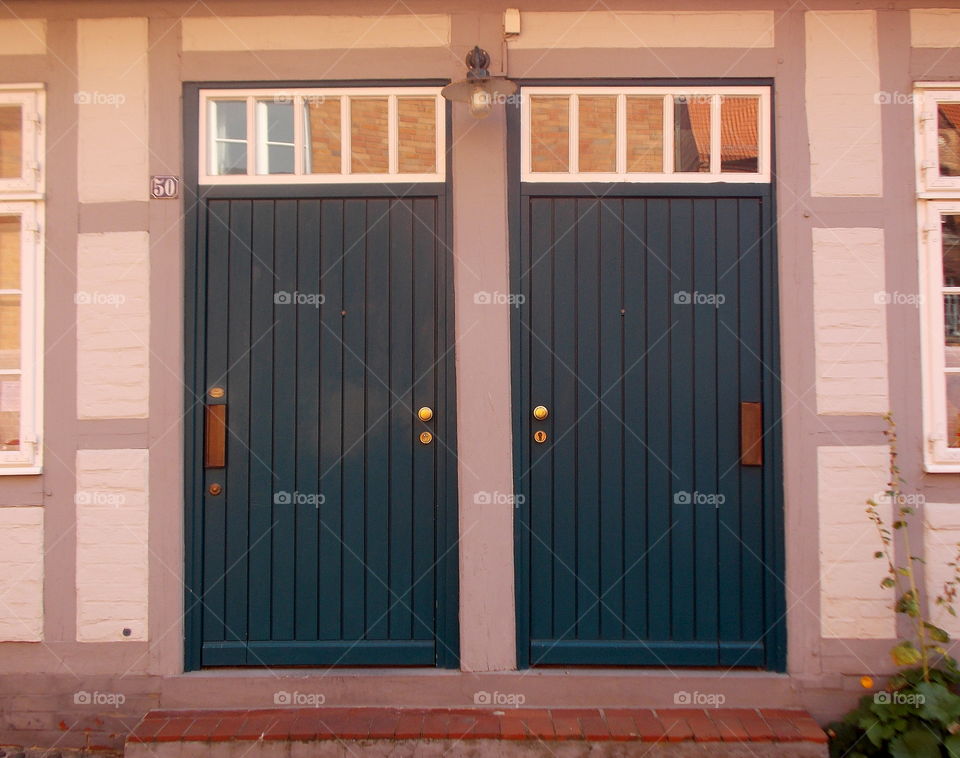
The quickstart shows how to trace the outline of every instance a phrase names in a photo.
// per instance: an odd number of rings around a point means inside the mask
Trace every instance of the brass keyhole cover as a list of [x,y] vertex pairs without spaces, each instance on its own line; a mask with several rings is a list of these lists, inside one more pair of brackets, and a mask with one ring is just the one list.
[[223,489],[221,485],[217,483],[214,483],[208,486],[208,493],[213,496],[217,496],[221,493]]
[[539,430],[534,433],[533,437],[535,442],[540,443],[544,443],[547,439],[547,434],[544,430]]
[[433,435],[428,431],[424,431],[419,435],[419,439],[422,444],[426,445],[430,443],[433,439]]

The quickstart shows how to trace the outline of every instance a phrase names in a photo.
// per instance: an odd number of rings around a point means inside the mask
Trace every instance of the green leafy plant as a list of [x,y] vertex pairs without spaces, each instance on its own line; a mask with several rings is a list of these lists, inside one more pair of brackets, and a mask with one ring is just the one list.
[[[960,758],[960,670],[948,651],[950,638],[947,632],[933,623],[924,609],[918,587],[917,574],[924,561],[913,553],[910,543],[910,519],[915,513],[912,499],[903,493],[903,481],[897,461],[897,432],[892,416],[887,413],[888,428],[885,432],[889,445],[889,481],[882,502],[893,506],[894,518],[887,527],[876,498],[867,499],[866,513],[878,531],[882,547],[874,556],[886,562],[888,568],[880,586],[894,591],[894,611],[908,620],[909,633],[890,650],[895,666],[906,667],[891,678],[886,688],[863,696],[856,708],[839,721],[828,725],[832,758],[865,758],[869,756],[889,756],[896,758]],[[953,573],[935,599],[935,605],[953,616],[957,615],[953,604],[960,584],[960,557],[949,563]],[[874,683],[869,676],[860,680],[867,689]]]

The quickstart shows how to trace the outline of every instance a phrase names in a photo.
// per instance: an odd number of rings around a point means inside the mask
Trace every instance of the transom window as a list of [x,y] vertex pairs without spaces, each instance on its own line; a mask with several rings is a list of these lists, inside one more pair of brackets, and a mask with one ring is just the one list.
[[770,121],[769,88],[749,87],[667,89],[659,87],[586,87],[582,88],[526,87],[521,90],[522,151],[522,179],[529,182],[766,182],[770,180]]
[[916,98],[915,106],[918,110],[921,129],[921,159],[918,166],[918,186],[920,191],[931,196],[960,197],[960,90],[936,89],[937,85],[924,85],[932,88],[920,90]]
[[407,182],[443,181],[445,176],[444,146],[444,102],[438,88],[348,89],[326,89],[201,91],[199,180],[205,184]]

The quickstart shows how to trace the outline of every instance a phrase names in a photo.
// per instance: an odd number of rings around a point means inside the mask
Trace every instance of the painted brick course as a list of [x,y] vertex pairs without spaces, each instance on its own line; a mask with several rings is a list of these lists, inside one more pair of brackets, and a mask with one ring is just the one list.
[[[889,448],[885,446],[823,446],[818,448],[818,492],[821,578],[820,587],[821,633],[823,637],[865,639],[894,637],[895,629],[891,590],[881,588],[880,583],[885,574],[885,565],[873,557],[881,544],[874,525],[869,521],[865,512],[865,500],[884,491],[886,485]],[[881,505],[879,510],[889,525],[892,507]]]
[[43,637],[43,588],[44,566],[43,509],[38,506],[15,506],[11,507],[0,507],[0,641],[41,641]]
[[80,234],[78,242],[77,304],[77,367],[78,373],[77,412],[80,419],[115,418],[144,418],[148,416],[149,398],[149,235],[145,232],[115,232],[99,234]]
[[814,228],[813,234],[814,302],[817,412],[823,414],[883,414],[889,409],[886,314],[883,295],[885,289],[883,229],[847,228],[828,229]]
[[[85,642],[135,640],[147,640],[148,591],[148,450],[79,450],[76,457],[77,485],[76,501],[77,533],[76,581],[77,585],[77,640]],[[124,636],[123,629],[131,630]]]

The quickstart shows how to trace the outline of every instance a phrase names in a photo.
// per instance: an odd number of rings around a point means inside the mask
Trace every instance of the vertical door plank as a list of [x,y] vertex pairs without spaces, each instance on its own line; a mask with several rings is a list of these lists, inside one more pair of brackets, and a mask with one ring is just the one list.
[[366,402],[365,475],[366,479],[365,496],[366,633],[368,639],[386,639],[388,635],[388,609],[391,602],[389,580],[390,535],[389,530],[389,428],[391,404],[397,402],[390,392],[390,299],[389,200],[373,199],[367,202],[366,267]]
[[[297,379],[297,322],[299,306],[294,302],[275,306],[273,436],[273,464],[277,491],[293,494],[296,490],[296,401]],[[291,502],[279,502],[287,498],[275,498],[273,507],[272,542],[273,554],[271,640],[294,640],[294,605],[296,530],[296,506]],[[275,215],[275,268],[278,290],[292,294],[297,288],[297,200],[277,200]]]
[[319,371],[320,305],[320,200],[300,200],[298,204],[297,275],[297,291],[314,298],[297,306],[296,448],[296,490],[304,496],[296,505],[295,636],[297,640],[316,640],[318,612],[317,578],[321,569],[318,558],[319,526],[319,404],[321,375]]
[[624,558],[623,600],[624,633],[627,640],[648,639],[647,612],[649,594],[646,581],[649,563],[647,529],[647,515],[651,506],[647,498],[648,435],[647,428],[647,377],[648,371],[646,311],[646,267],[665,267],[648,250],[646,223],[646,201],[641,199],[625,199],[623,203],[623,284],[624,374],[621,399],[623,411],[623,459],[624,513],[622,543]]
[[600,489],[599,506],[599,529],[600,573],[599,582],[600,638],[614,640],[623,638],[623,529],[624,523],[623,500],[623,462],[624,410],[623,315],[623,201],[607,199],[600,204],[599,319],[599,406],[600,430],[598,451]]
[[389,281],[390,299],[390,340],[389,351],[391,396],[390,400],[389,479],[389,531],[390,535],[389,568],[389,581],[392,591],[390,598],[389,631],[390,639],[408,639],[412,638],[413,536],[413,475],[411,464],[413,458],[415,405],[413,395],[413,297],[412,202],[408,200],[395,200],[390,207]]
[[253,641],[269,640],[271,636],[271,616],[272,594],[271,588],[273,523],[272,506],[275,492],[282,489],[275,484],[273,466],[273,389],[275,308],[274,296],[278,288],[276,284],[274,254],[275,207],[273,200],[255,200],[252,207],[251,319],[250,440],[250,492],[249,515],[250,540],[249,557],[249,638]]
[[740,514],[741,509],[739,451],[739,405],[740,399],[739,374],[741,346],[739,340],[739,263],[738,200],[720,198],[717,202],[717,249],[718,291],[724,298],[724,306],[718,310],[717,344],[717,401],[719,492],[725,500],[719,509],[718,540],[718,569],[723,582],[723,591],[719,597],[719,639],[733,641],[740,640],[741,616],[742,612]]
[[[229,323],[227,388],[228,418],[226,482],[224,494],[227,510],[226,539],[226,603],[224,619],[227,640],[247,640],[247,616],[249,537],[248,529],[250,410],[249,403],[250,373],[250,336],[251,234],[252,210],[250,201],[231,202],[230,235],[230,261],[228,279],[228,317]],[[229,402],[235,392],[238,403]]]
[[647,240],[646,301],[647,327],[646,331],[647,367],[646,396],[648,441],[647,454],[647,535],[648,593],[647,597],[649,637],[655,640],[668,640],[671,634],[671,609],[674,592],[671,584],[672,492],[680,486],[671,471],[671,396],[670,353],[672,318],[672,293],[684,286],[672,273],[670,251],[670,200],[652,199],[647,202]]
[[[692,265],[692,200],[676,199],[671,201],[670,221],[671,269],[674,275],[672,318],[675,325],[670,334],[670,387],[671,403],[670,444],[671,452],[670,465],[674,475],[674,488],[666,493],[666,501],[672,504],[672,529],[670,537],[671,551],[672,639],[680,641],[692,640],[694,636],[694,571],[696,556],[694,550],[693,517],[694,506],[689,501],[694,489],[693,464],[693,442],[696,431],[694,426],[692,373],[694,356],[693,325],[695,305],[675,296],[685,293],[686,298],[692,298],[694,287]],[[687,497],[677,497],[678,493],[686,493]]]
[[[214,201],[209,204],[207,247],[207,289],[205,296],[207,315],[207,327],[205,337],[207,371],[205,390],[214,385],[226,385],[228,361],[228,290],[223,284],[228,281],[230,233],[230,201]],[[226,496],[209,496],[204,488],[203,504],[204,512],[203,572],[202,623],[204,641],[224,641],[225,584],[223,580],[226,567],[225,542],[222,536],[226,534]]]
[[[740,265],[740,337],[742,344],[740,355],[741,402],[762,402],[762,385],[765,370],[762,364],[762,323],[760,213],[760,202],[756,199],[740,199],[739,204]],[[740,466],[742,502],[741,547],[743,578],[743,634],[745,640],[760,640],[766,630],[763,620],[763,590],[768,570],[762,561],[764,516],[762,467],[748,467]]]
[[[524,273],[529,282],[530,297],[528,333],[522,334],[521,339],[529,342],[530,397],[519,400],[526,420],[523,426],[529,438],[538,429],[549,434],[546,443],[530,442],[530,469],[520,474],[529,481],[530,503],[528,532],[519,536],[530,545],[530,592],[531,636],[535,639],[550,639],[553,633],[553,594],[552,585],[554,573],[553,536],[553,449],[558,409],[554,402],[552,375],[555,370],[553,352],[553,273],[554,269],[553,232],[553,201],[549,199],[531,199],[523,233],[531,246],[531,267]],[[546,406],[550,415],[543,421],[533,420],[532,409],[538,405]]]
[[707,300],[693,306],[694,318],[693,390],[695,433],[693,438],[694,460],[694,489],[701,497],[693,504],[695,559],[695,637],[699,640],[717,640],[719,579],[717,568],[718,493],[717,446],[717,313],[728,306],[717,299],[716,201],[711,198],[695,200],[693,210],[693,282],[695,292],[707,295]]
[[553,374],[555,406],[553,414],[552,437],[544,444],[552,444],[554,459],[553,528],[554,539],[553,632],[555,639],[573,639],[576,635],[577,608],[576,603],[578,591],[576,545],[578,525],[576,508],[577,422],[579,415],[576,370],[576,308],[571,306],[576,300],[576,227],[577,223],[576,200],[563,198],[554,200],[553,237],[554,281],[553,319],[554,349]]
[[342,593],[343,637],[350,640],[363,639],[366,633],[365,614],[366,581],[365,552],[365,473],[366,389],[365,298],[367,239],[367,201],[352,199],[345,201],[344,218],[344,272],[343,381],[344,385],[343,402],[343,580]]
[[342,458],[343,422],[343,309],[344,201],[336,198],[321,201],[320,287],[326,299],[321,310],[320,347],[321,400],[320,405],[320,490],[325,498],[320,510],[319,559],[321,567],[318,584],[318,635],[321,640],[341,639],[342,635],[341,616],[341,586],[344,555],[342,538],[343,518]]
[[[413,199],[414,213],[413,229],[414,307],[414,408],[428,405],[435,409],[438,390],[436,379],[437,360],[440,356],[437,343],[438,288],[436,259],[437,253],[437,200],[429,198]],[[414,439],[414,585],[413,592],[414,640],[435,639],[435,585],[436,493],[435,486],[437,458],[444,445],[451,443],[438,434],[430,444],[424,445]]]

